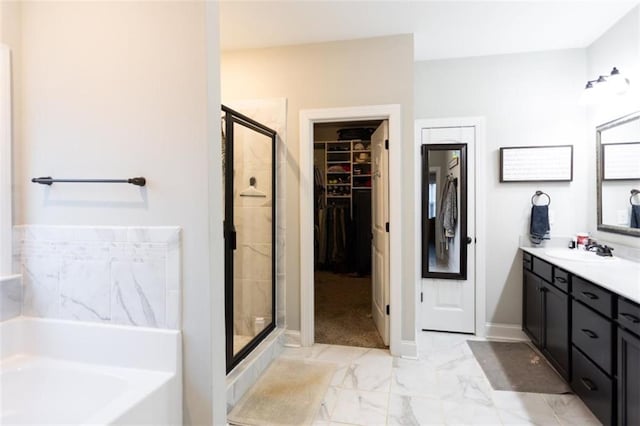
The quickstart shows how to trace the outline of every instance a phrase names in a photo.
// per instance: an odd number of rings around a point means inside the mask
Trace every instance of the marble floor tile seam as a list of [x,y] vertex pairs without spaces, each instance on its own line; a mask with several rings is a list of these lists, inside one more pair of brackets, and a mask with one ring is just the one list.
[[349,389],[342,389],[338,392],[337,401],[330,417],[330,422],[338,422],[351,423],[362,426],[386,425],[389,407],[389,394],[384,392],[378,392]]
[[[402,409],[401,418],[409,417],[416,421],[421,425],[444,425],[446,421],[443,408],[442,403],[439,399],[429,399],[427,398],[404,395],[400,395],[391,393],[389,397],[387,416],[387,420],[386,424],[394,426],[400,422],[394,422],[392,418],[392,414],[393,407],[392,402],[392,398],[396,396],[396,400],[402,400],[403,402],[408,398],[410,399],[409,404],[411,412],[407,413],[404,404]],[[415,399],[421,400],[421,407],[425,401],[435,402],[438,412],[434,415],[440,420],[436,422],[429,420],[424,420],[423,413],[415,413],[415,409],[410,403]],[[431,412],[430,417],[433,415]],[[406,422],[401,423],[405,424]]]

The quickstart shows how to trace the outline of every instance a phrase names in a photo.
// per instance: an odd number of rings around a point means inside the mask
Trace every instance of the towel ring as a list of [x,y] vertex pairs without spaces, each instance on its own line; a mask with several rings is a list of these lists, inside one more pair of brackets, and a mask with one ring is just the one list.
[[629,199],[629,201],[632,206],[636,205],[640,205],[640,204],[634,204],[633,201],[633,197],[640,194],[640,190],[636,189],[633,189],[630,191],[631,195]]
[[547,197],[548,199],[548,203],[545,205],[549,205],[551,204],[551,200],[550,196],[546,193],[542,191],[539,190],[535,192],[531,199],[531,204],[533,205],[537,205],[534,203],[534,199],[543,195]]

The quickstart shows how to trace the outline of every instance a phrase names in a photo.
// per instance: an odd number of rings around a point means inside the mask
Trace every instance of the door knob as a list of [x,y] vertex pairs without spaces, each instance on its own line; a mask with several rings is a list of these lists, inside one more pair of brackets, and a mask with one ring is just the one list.
[[467,244],[471,244],[473,241],[474,240],[470,237],[467,237],[466,240]]

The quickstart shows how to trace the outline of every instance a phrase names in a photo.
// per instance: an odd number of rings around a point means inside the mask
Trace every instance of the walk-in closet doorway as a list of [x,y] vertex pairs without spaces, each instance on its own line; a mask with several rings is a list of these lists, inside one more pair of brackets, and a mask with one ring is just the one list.
[[318,343],[375,348],[388,348],[388,331],[385,311],[388,298],[388,268],[387,260],[388,240],[386,233],[388,185],[388,156],[384,145],[388,145],[388,124],[386,120],[314,123],[314,321],[314,341]]
[[[391,352],[400,353],[400,238],[401,223],[396,219],[396,229],[392,225],[394,217],[399,218],[399,170],[400,115],[398,105],[301,111],[301,343],[305,346],[313,344],[318,336],[318,342],[373,347],[389,347]],[[341,336],[343,341],[326,341],[327,333],[329,338]],[[377,337],[377,343],[372,344],[368,337]],[[395,313],[392,307],[395,300],[397,309]]]

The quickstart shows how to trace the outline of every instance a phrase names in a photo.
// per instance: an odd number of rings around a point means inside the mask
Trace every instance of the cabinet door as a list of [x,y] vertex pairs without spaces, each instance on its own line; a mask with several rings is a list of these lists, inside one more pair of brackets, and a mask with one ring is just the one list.
[[542,308],[541,285],[541,279],[525,269],[523,279],[523,330],[528,334],[532,341],[536,346],[540,346],[542,339]]
[[544,338],[543,351],[547,356],[554,366],[565,379],[569,380],[569,353],[570,349],[569,334],[569,296],[551,285],[543,283],[542,291],[543,297],[543,334]]
[[640,368],[640,338],[637,337],[619,328],[618,339],[618,424],[623,425],[640,425]]

